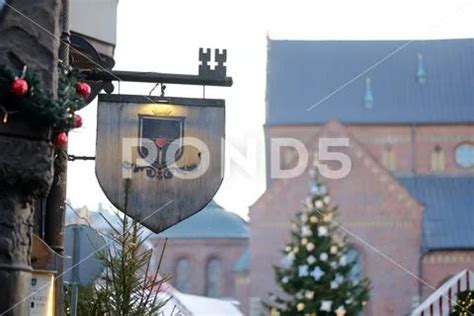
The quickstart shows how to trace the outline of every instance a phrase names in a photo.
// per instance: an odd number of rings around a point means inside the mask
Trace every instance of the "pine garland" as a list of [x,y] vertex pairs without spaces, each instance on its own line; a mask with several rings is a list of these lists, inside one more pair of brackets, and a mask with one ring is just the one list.
[[27,81],[28,87],[27,93],[23,96],[18,96],[13,93],[10,88],[13,81],[19,77],[15,72],[3,66],[0,66],[0,104],[4,113],[0,113],[0,115],[15,114],[22,114],[33,126],[47,128],[51,128],[57,131],[61,131],[66,132],[75,127],[74,116],[74,112],[84,106],[84,100],[76,91],[76,87],[79,82],[81,77],[77,70],[60,65],[59,69],[58,92],[57,99],[53,99],[50,94],[44,91],[37,74],[28,70],[22,72],[21,78]]

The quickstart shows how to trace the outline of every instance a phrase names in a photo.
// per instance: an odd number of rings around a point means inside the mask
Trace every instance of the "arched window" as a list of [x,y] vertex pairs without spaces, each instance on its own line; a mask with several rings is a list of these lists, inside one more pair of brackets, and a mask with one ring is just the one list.
[[386,168],[391,171],[394,171],[396,167],[396,159],[395,154],[390,144],[387,144],[384,149],[382,158],[382,162],[385,168]]
[[207,266],[207,296],[210,297],[220,297],[221,295],[221,261],[217,258],[213,258],[208,261]]
[[434,172],[440,172],[445,170],[445,154],[441,147],[442,146],[436,145],[431,155],[431,170]]
[[178,290],[184,293],[189,293],[190,291],[190,266],[189,261],[185,258],[181,258],[177,260],[176,269],[176,286]]

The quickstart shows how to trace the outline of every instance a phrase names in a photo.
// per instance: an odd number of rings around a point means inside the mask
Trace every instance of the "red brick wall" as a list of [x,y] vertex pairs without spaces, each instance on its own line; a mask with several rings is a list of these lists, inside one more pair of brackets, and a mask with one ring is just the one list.
[[[440,145],[446,155],[446,168],[445,173],[453,174],[468,173],[473,174],[472,170],[467,170],[459,167],[455,162],[454,151],[457,145],[467,141],[474,142],[474,126],[470,125],[440,125],[402,126],[366,126],[357,125],[348,127],[349,132],[379,161],[382,162],[382,154],[386,145],[390,144],[395,154],[397,163],[396,172],[406,173],[412,171],[414,167],[417,173],[431,173],[431,154],[436,145]],[[266,126],[267,141],[270,137],[292,137],[300,140],[306,142],[314,136],[321,127],[317,126],[303,125],[305,126]]]
[[240,310],[245,314],[243,315],[248,315],[249,311],[248,310],[249,305],[250,289],[250,275],[248,270],[247,272],[243,272],[235,273],[235,298],[240,304]]
[[[401,315],[411,311],[413,299],[418,293],[418,282],[416,278],[419,271],[421,228],[423,209],[395,179],[381,167],[379,163],[373,159],[377,152],[377,145],[359,145],[353,137],[350,148],[343,151],[350,156],[353,164],[352,170],[346,178],[339,180],[332,180],[328,182],[333,200],[339,207],[339,221],[350,233],[350,239],[362,253],[362,263],[365,274],[372,279],[372,298],[366,309],[366,315]],[[270,188],[253,206],[250,213],[252,263],[251,276],[251,296],[268,300],[268,292],[276,290],[272,268],[272,264],[278,263],[281,258],[280,251],[289,237],[290,227],[289,223],[295,212],[301,209],[301,202],[308,194],[308,176],[305,174],[297,178],[289,180],[274,180]],[[313,136],[310,143],[315,144],[319,137],[352,137],[342,126],[332,123],[314,135],[316,130],[306,127],[295,129],[304,137]],[[407,133],[401,128],[400,134]]]
[[[221,260],[222,278],[221,289],[222,297],[235,297],[235,285],[234,274],[232,271],[233,266],[248,245],[247,239],[183,239],[168,240],[160,272],[161,273],[169,273],[173,277],[176,272],[176,264],[179,258],[185,257],[190,261],[191,291],[189,294],[201,295],[206,296],[207,282],[206,278],[207,272],[207,262],[212,258],[218,258]],[[172,278],[170,283],[176,287],[176,279]],[[162,242],[156,248],[161,250]]]
[[465,269],[468,269],[474,272],[474,251],[435,251],[424,256],[423,261],[422,279],[428,284],[423,287],[423,296],[426,297],[430,294],[450,277],[455,274],[456,274]]

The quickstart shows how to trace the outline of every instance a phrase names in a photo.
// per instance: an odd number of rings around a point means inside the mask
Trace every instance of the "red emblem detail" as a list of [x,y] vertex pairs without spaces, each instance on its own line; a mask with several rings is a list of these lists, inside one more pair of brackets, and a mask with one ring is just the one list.
[[155,140],[155,143],[158,147],[163,148],[167,143],[166,139],[159,137]]

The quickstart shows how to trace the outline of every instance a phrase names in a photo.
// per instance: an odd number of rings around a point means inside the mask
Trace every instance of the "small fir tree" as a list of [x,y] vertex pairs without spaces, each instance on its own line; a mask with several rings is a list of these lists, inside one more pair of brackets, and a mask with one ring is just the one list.
[[[111,232],[106,235],[109,239],[108,246],[99,251],[96,255],[106,268],[102,276],[95,284],[79,288],[78,314],[88,316],[104,316],[108,315],[127,316],[156,316],[167,301],[160,298],[160,288],[168,280],[169,276],[161,277],[158,273],[164,253],[166,242],[162,249],[158,264],[152,268],[153,251],[144,247],[147,237],[141,224],[125,215],[117,215],[119,219],[119,224],[112,224],[104,217],[110,227]],[[70,315],[69,296],[66,306],[66,315]]]
[[360,277],[355,270],[358,260],[345,238],[340,236],[337,232],[337,225],[334,220],[336,208],[331,206],[327,186],[318,182],[314,170],[311,175],[311,194],[305,202],[304,210],[296,215],[292,222],[291,235],[291,241],[283,251],[284,257],[280,265],[275,267],[276,282],[287,296],[282,298],[271,294],[273,303],[272,315],[316,315],[320,316],[333,315],[341,316],[346,315],[356,316],[361,312],[369,297],[369,281]]

